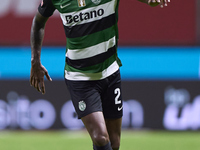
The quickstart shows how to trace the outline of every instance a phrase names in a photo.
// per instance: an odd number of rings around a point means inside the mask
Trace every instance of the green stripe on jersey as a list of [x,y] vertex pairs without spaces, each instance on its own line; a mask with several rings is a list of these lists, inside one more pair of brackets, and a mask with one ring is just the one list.
[[105,61],[102,63],[95,65],[79,69],[73,68],[73,67],[68,65],[67,63],[65,66],[65,70],[72,72],[76,72],[89,73],[96,73],[101,72],[107,68],[115,61],[116,61],[116,53],[113,55]]
[[81,49],[93,46],[103,42],[107,41],[113,37],[117,35],[117,31],[115,30],[117,25],[117,24],[109,28],[102,31],[97,32],[92,34],[81,37],[75,38],[67,38],[67,48],[71,50],[76,49]]
[[96,7],[98,5],[104,4],[113,0],[101,0],[99,4],[96,4],[94,3],[90,0],[82,0],[85,2],[85,6],[81,7],[80,5],[79,7],[79,2],[80,4],[79,0],[52,0],[52,2],[55,8],[61,13],[67,13],[79,11],[84,9],[92,7]]

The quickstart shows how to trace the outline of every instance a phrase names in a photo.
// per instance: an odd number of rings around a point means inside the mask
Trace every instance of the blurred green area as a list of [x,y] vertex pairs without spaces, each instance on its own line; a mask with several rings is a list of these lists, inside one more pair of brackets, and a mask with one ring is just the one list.
[[[62,131],[60,130],[58,131],[53,131],[0,131],[0,149],[3,150],[92,150],[92,143],[88,134],[85,130],[81,131],[70,131],[66,130]],[[121,140],[121,146],[120,150],[200,150],[200,132],[195,131],[195,132],[190,131],[182,132],[157,131],[141,131],[123,130]]]

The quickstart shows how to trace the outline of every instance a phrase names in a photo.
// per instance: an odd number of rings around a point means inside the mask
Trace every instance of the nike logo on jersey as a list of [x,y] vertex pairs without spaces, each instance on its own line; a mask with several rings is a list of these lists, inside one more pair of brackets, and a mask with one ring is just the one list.
[[64,5],[60,5],[61,10],[62,9],[70,5],[71,3]]
[[118,106],[118,111],[121,111],[123,107],[123,106],[119,107]]

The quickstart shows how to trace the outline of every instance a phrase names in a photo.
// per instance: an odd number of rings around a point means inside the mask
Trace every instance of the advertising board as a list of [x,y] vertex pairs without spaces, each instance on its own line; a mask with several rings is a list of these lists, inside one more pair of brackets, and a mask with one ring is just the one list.
[[[200,130],[200,81],[122,81],[123,111],[124,114],[122,124],[122,128],[137,129],[155,129],[178,130]],[[60,80],[50,82],[46,82],[46,95],[39,94],[32,86],[31,88],[28,80],[16,81],[8,81],[2,80],[0,83],[0,130],[9,129],[17,129],[28,130],[35,129],[39,130],[56,129],[63,129],[76,130],[84,128],[82,121],[78,120],[67,89],[64,82]]]

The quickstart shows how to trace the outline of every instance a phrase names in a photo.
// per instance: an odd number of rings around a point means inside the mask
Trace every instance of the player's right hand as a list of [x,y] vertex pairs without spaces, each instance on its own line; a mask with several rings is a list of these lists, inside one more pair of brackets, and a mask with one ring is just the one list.
[[44,66],[42,65],[40,64],[42,63],[32,63],[31,67],[30,80],[30,85],[37,89],[40,92],[42,92],[42,94],[45,94],[44,76],[46,76],[47,80],[52,81],[51,77],[49,76],[48,72]]

